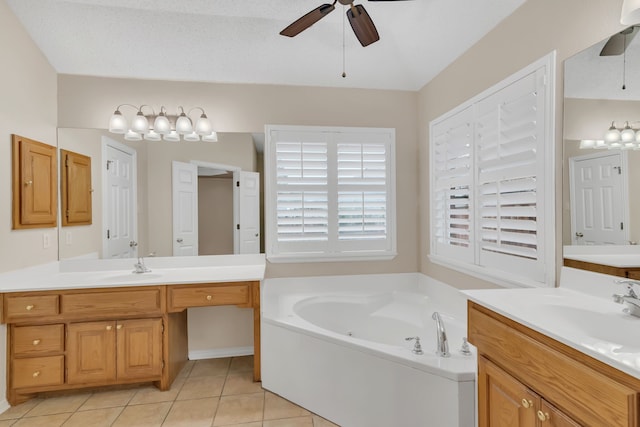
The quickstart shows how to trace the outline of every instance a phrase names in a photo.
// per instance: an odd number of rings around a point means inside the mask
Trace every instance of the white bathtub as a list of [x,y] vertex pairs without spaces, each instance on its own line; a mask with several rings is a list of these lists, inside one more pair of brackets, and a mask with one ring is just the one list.
[[[344,276],[275,279],[264,280],[262,290],[262,386],[344,427],[472,427],[475,423],[475,377],[476,365],[475,348],[472,356],[463,356],[459,351],[466,332],[466,298],[456,289],[421,274],[403,274]],[[436,328],[431,316],[435,310],[441,314],[447,333],[451,358],[441,358],[435,354]],[[420,336],[424,355],[412,354],[413,343],[404,339],[413,336]]]

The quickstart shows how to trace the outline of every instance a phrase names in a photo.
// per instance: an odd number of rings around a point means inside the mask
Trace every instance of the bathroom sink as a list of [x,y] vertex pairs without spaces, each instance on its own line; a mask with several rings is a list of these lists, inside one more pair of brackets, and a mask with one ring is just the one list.
[[578,339],[585,345],[601,351],[616,353],[640,353],[640,318],[624,313],[622,305],[616,305],[617,311],[598,310],[594,308],[555,304],[541,304],[539,307],[540,313],[560,327],[563,323],[576,331]]

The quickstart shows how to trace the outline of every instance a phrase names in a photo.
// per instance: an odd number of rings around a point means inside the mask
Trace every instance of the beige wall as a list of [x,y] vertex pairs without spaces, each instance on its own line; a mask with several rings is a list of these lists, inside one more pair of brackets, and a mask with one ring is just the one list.
[[[390,127],[396,129],[398,245],[399,254],[394,260],[383,262],[268,264],[266,277],[418,271],[417,210],[417,128],[417,92],[262,85],[242,85],[100,78],[59,75],[59,125],[63,127],[86,128],[104,128],[115,107],[122,103],[164,105],[171,109],[178,105],[203,106],[218,132],[263,132],[266,124]],[[166,222],[164,215],[170,205],[170,198],[159,199],[157,204],[149,206],[153,222]],[[149,169],[149,182],[163,189],[168,176],[155,175],[156,167]],[[157,242],[150,233],[149,239],[150,247],[160,255],[166,252],[166,244]],[[149,149],[149,164],[160,164],[161,152]],[[150,224],[151,229],[157,229],[156,224]]]
[[562,168],[563,60],[623,28],[619,22],[622,0],[591,0],[587,2],[580,0],[529,0],[423,88],[419,91],[419,141],[420,159],[419,163],[420,201],[420,271],[431,276],[462,288],[491,287],[491,284],[453,271],[432,263],[428,259],[430,237],[429,224],[429,187],[428,130],[429,122],[476,95],[555,49],[557,53],[556,134],[556,228],[556,270],[559,271],[561,255],[562,213]]
[[[40,264],[57,260],[57,232],[55,228],[12,231],[11,178],[11,134],[17,134],[52,145],[56,145],[57,99],[56,73],[37,47],[26,33],[4,1],[0,1],[0,52],[2,52],[2,65],[0,69],[0,148],[0,227],[0,272]],[[43,248],[43,234],[48,234],[50,242],[48,250]]]
[[[602,139],[613,119],[620,128],[626,120],[635,120],[639,117],[640,107],[640,101],[629,101],[581,99],[570,98],[564,100],[564,119],[563,192],[564,196],[562,202],[563,227],[562,240],[564,245],[571,245],[571,206],[569,184],[569,158],[595,153],[593,149],[586,150],[579,148],[580,139]],[[640,191],[640,151],[627,151],[629,168],[627,172],[629,184],[627,198],[629,202],[629,236],[631,241],[640,242],[640,198],[636,196]]]

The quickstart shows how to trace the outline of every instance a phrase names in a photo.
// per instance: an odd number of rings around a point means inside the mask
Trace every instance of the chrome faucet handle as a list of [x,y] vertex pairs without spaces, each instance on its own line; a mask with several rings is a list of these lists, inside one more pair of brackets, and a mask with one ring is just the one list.
[[415,344],[413,350],[412,348],[412,353],[420,355],[424,354],[420,343],[420,337],[416,336],[417,337],[409,337],[405,338],[405,341],[410,341],[415,340]]
[[460,353],[465,356],[471,356],[472,354],[468,341],[466,337],[463,337],[462,340],[463,341],[461,349],[460,348]]
[[629,279],[622,279],[618,280],[614,280],[615,283],[618,284],[626,285],[628,294],[627,295],[633,298],[640,299],[640,298],[633,288],[634,285],[640,285],[640,281],[633,280]]

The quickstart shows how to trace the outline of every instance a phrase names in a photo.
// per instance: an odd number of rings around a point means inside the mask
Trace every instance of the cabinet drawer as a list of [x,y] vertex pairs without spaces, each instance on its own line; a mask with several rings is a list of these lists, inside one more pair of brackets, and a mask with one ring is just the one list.
[[60,355],[59,356],[39,357],[19,359],[13,360],[12,371],[12,384],[13,388],[20,388],[59,385],[64,383],[64,356]]
[[10,322],[16,320],[22,320],[59,314],[59,295],[10,296],[5,296],[5,321]]
[[68,315],[94,315],[98,314],[121,315],[148,314],[159,313],[161,310],[161,294],[158,288],[124,291],[113,291],[62,294],[61,309],[63,314]]
[[57,325],[35,326],[29,326],[13,327],[12,332],[12,348],[14,356],[25,356],[61,352],[64,350],[64,325],[59,324]]
[[633,420],[636,415],[637,398],[634,390],[619,383],[539,341],[478,310],[471,306],[468,320],[470,341],[478,347],[478,352],[506,370],[512,375],[585,426],[621,426],[635,425]]
[[249,305],[250,299],[249,284],[243,284],[234,285],[206,285],[202,286],[198,285],[189,285],[185,287],[173,287],[169,288],[168,302],[170,311],[179,311],[189,307],[217,306],[218,305]]

